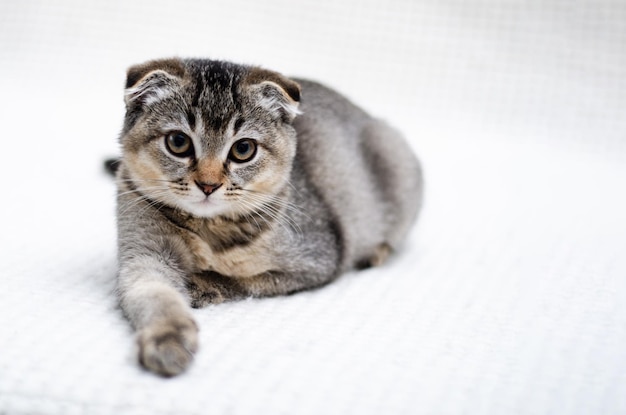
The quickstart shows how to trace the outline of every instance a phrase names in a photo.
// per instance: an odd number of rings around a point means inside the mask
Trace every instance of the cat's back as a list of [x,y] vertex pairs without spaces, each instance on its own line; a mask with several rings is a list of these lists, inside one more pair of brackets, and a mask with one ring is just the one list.
[[380,245],[387,245],[393,249],[398,248],[416,218],[422,200],[422,176],[419,162],[405,139],[395,130],[383,122],[374,118],[335,91],[318,83],[296,78],[302,89],[300,107],[302,113],[293,121],[297,134],[297,148],[296,163],[300,164],[308,176],[309,181],[329,207],[342,232],[344,267],[348,268],[367,261]]
[[348,116],[353,123],[363,122],[371,117],[364,111],[338,92],[318,82],[310,80],[297,78],[293,79],[301,86],[301,99],[299,108],[306,119],[313,119],[317,120],[325,118],[340,118],[344,121]]

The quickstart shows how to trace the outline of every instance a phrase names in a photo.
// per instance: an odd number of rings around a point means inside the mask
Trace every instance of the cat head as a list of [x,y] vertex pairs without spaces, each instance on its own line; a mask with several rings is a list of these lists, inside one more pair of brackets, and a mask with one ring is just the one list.
[[287,186],[296,147],[295,131],[290,124],[299,112],[300,88],[298,84],[277,73],[259,68],[209,60],[168,59],[148,62],[128,69],[125,93],[126,113],[121,139],[124,169],[134,187],[147,198],[201,217],[210,217],[223,214],[245,213],[272,199]]

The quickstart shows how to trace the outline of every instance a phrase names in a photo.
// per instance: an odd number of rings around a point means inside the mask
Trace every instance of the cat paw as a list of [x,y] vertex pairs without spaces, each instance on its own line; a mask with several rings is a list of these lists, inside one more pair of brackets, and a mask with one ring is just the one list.
[[147,369],[155,373],[165,376],[174,376],[180,374],[189,366],[198,347],[198,327],[191,318],[184,320],[170,320],[149,326],[140,331],[138,337],[140,363]]

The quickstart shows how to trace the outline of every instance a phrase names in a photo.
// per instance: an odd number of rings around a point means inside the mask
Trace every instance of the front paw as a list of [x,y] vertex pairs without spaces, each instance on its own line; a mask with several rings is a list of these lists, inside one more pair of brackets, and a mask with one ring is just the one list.
[[180,374],[189,366],[198,347],[198,329],[196,323],[190,318],[183,319],[170,319],[153,324],[141,330],[138,335],[139,351],[139,361],[148,370],[164,376],[172,376]]

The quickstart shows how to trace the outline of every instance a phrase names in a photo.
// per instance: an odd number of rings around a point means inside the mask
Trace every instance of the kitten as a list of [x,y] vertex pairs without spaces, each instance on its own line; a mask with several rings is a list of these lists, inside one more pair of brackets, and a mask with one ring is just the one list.
[[149,370],[169,377],[187,369],[198,346],[197,328],[189,308],[244,298],[289,294],[327,284],[345,271],[379,265],[402,243],[421,206],[422,180],[420,167],[409,146],[395,130],[376,120],[333,91],[314,82],[290,79],[266,69],[218,61],[170,59],[149,62],[129,68],[125,92],[126,114],[121,136],[122,158],[110,168],[117,169],[119,269],[117,290],[121,307],[138,334],[140,362]]

